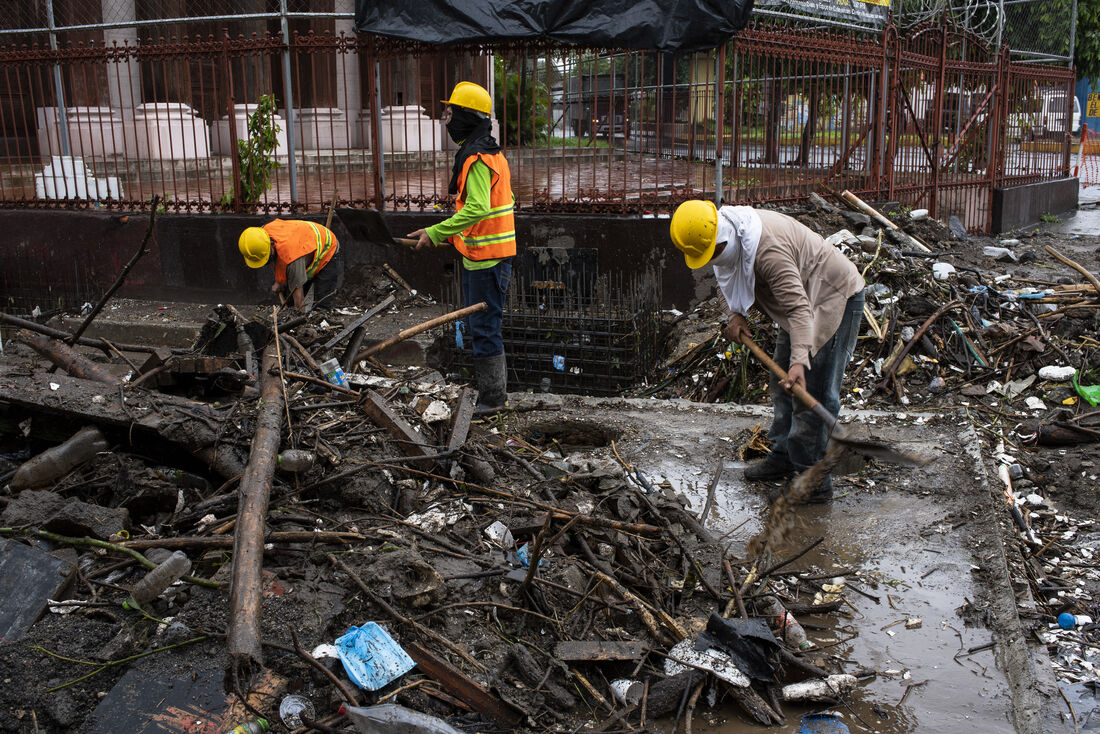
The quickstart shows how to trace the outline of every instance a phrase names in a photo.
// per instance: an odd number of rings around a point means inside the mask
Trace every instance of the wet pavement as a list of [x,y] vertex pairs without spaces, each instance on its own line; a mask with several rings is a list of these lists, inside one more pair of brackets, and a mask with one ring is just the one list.
[[[871,468],[836,483],[837,499],[829,506],[800,509],[805,525],[781,556],[793,555],[819,536],[825,541],[790,567],[794,570],[856,571],[863,580],[859,585],[878,601],[848,590],[848,616],[804,617],[802,621],[828,628],[806,630],[822,651],[845,660],[845,671],[871,667],[881,674],[863,683],[850,698],[851,708],[837,709],[852,731],[1012,732],[1012,702],[1005,674],[996,666],[994,649],[966,652],[989,644],[994,636],[982,623],[972,626],[980,611],[962,618],[957,611],[981,602],[988,593],[973,571],[984,562],[978,557],[997,533],[984,476],[975,482],[975,463],[965,444],[977,438],[951,422],[897,421],[887,414],[870,414],[861,428],[879,438],[899,441],[905,449],[934,452],[938,458],[926,468],[910,470]],[[731,557],[742,557],[744,544],[760,529],[769,485],[746,483],[734,452],[754,424],[768,425],[769,410],[661,401],[658,418],[652,401],[589,401],[614,416],[612,423],[624,432],[617,444],[619,453],[656,483],[666,480],[673,490],[686,496],[697,513],[705,503],[707,486],[719,461],[728,461],[706,526],[729,542]],[[709,710],[699,706],[694,730],[730,734],[760,730],[737,716],[729,705]],[[786,706],[787,726],[776,731],[798,732],[800,715],[816,709]],[[920,628],[907,629],[905,619],[920,618]],[[567,398],[565,418],[573,401]]]

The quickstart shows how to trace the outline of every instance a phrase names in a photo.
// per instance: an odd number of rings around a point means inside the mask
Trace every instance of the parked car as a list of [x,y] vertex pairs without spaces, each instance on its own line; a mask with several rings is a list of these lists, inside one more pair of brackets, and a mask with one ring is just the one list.
[[1006,135],[1012,140],[1027,140],[1064,134],[1067,105],[1072,105],[1072,112],[1070,116],[1070,133],[1078,135],[1081,125],[1081,108],[1077,97],[1062,89],[1045,90],[1038,96],[1023,98],[1018,105],[1010,102],[1010,111],[1006,120]]
[[595,126],[595,137],[600,138],[617,139],[628,138],[630,134],[629,125],[629,118],[616,114],[612,123],[609,115],[602,115],[594,122]]

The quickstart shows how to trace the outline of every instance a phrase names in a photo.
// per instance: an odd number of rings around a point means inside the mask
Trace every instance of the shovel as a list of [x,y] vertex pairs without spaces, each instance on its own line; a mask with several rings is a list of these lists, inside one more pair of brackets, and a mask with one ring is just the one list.
[[[856,438],[849,435],[830,412],[801,385],[795,384],[792,388],[792,392],[805,406],[816,414],[830,429],[830,439],[837,447],[866,457],[897,464],[909,466],[921,466],[930,462],[931,458],[900,451],[882,442]],[[789,378],[786,371],[781,368],[750,338],[746,338],[744,342],[754,356],[782,380]]]
[[394,238],[390,232],[381,213],[374,209],[363,209],[347,207],[336,208],[336,216],[355,240],[364,241],[391,247],[397,244],[408,246],[416,246],[417,240],[405,238]]

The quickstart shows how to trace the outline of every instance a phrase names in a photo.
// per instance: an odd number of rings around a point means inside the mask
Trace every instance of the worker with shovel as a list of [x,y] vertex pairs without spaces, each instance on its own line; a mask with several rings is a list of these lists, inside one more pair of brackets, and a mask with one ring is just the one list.
[[[773,420],[768,436],[773,448],[769,456],[746,467],[745,478],[755,481],[782,481],[809,468],[823,458],[840,404],[839,394],[844,371],[852,356],[862,319],[865,281],[853,264],[821,237],[796,220],[781,213],[744,206],[723,206],[720,210],[710,201],[693,200],[682,203],[672,217],[670,231],[673,242],[684,254],[687,265],[695,270],[710,263],[732,315],[722,334],[733,341],[755,347],[746,313],[754,304],[780,327],[773,360],[788,371],[783,379],[772,373]],[[832,500],[831,478],[827,477],[804,501],[817,503]],[[792,402],[792,392],[811,402],[807,405]]]
[[276,219],[261,227],[247,227],[239,237],[239,250],[249,268],[262,268],[275,255],[275,282],[272,287],[272,292],[286,298],[297,308],[301,308],[306,295],[312,290],[314,294],[313,307],[331,307],[343,280],[344,272],[343,259],[336,236],[326,227],[309,221]]
[[457,84],[445,105],[443,119],[452,140],[460,146],[455,158],[449,189],[456,197],[456,211],[453,216],[435,225],[409,233],[408,237],[417,240],[415,249],[451,244],[463,257],[462,287],[466,306],[484,302],[488,308],[468,317],[478,387],[477,414],[497,412],[507,404],[506,366],[501,329],[504,302],[511,275],[511,259],[517,252],[509,165],[491,131],[491,99],[487,89],[465,80]]

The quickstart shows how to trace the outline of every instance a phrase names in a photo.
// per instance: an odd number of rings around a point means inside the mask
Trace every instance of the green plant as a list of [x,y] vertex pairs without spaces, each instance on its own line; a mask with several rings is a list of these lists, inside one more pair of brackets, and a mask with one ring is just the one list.
[[1044,212],[1040,217],[1040,221],[1047,223],[1058,223],[1062,221],[1061,218],[1056,215],[1052,214],[1048,212]]
[[550,95],[546,84],[538,79],[536,74],[526,59],[515,60],[497,56],[495,60],[495,79],[496,115],[501,127],[505,141],[510,145],[528,145],[545,142],[549,129],[548,111],[550,104]]
[[221,203],[223,208],[230,208],[236,199],[236,204],[253,204],[259,201],[269,187],[272,175],[281,165],[273,156],[278,146],[277,135],[282,129],[274,122],[275,109],[275,99],[273,95],[260,95],[255,112],[247,118],[247,138],[238,140],[237,153],[241,190],[238,194],[233,186],[223,197]]

